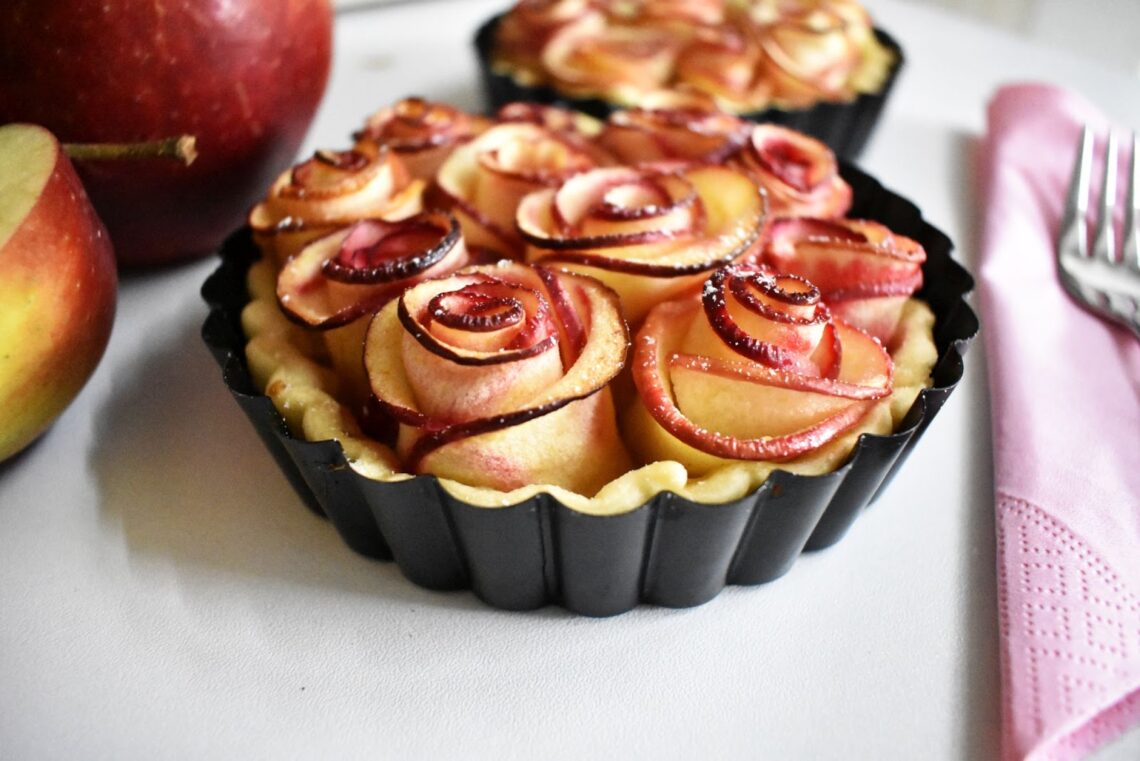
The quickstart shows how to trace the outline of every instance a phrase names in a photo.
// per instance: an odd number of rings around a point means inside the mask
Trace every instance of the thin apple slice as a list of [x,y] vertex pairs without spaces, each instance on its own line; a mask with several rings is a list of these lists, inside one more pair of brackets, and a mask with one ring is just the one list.
[[587,141],[531,123],[511,122],[496,125],[472,141],[455,149],[440,168],[433,191],[440,205],[453,210],[463,227],[465,235],[472,244],[499,250],[502,255],[521,255],[522,243],[515,229],[515,208],[525,195],[536,190],[556,186],[572,175],[610,161],[607,155]]
[[445,212],[426,212],[397,222],[369,219],[356,222],[310,243],[282,267],[277,280],[277,299],[286,315],[302,325],[325,330],[344,325],[375,311],[413,282],[453,271],[467,264],[468,254],[457,222]]
[[488,119],[469,114],[451,105],[418,97],[408,97],[377,111],[367,118],[363,127],[352,135],[358,145],[384,146],[393,151],[405,165],[412,176],[426,181],[432,179],[445,159],[456,146],[467,142],[491,126]]
[[721,166],[669,163],[620,168],[602,168],[574,176],[557,188],[530,194],[520,203],[516,219],[519,231],[528,243],[527,260],[560,266],[597,277],[619,292],[627,318],[636,324],[652,305],[695,287],[708,271],[746,256],[762,235],[766,220],[764,198],[746,175]]
[[607,120],[598,140],[599,144],[627,164],[634,164],[673,160],[717,164],[722,163],[741,149],[751,132],[751,124],[717,109],[711,101],[703,101],[691,96],[686,101],[678,97],[675,105],[659,96],[644,99],[643,107],[613,112]]

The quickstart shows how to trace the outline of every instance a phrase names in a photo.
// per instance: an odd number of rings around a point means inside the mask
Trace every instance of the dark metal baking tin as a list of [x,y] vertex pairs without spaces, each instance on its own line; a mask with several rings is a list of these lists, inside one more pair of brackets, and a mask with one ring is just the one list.
[[[877,40],[894,54],[894,62],[882,87],[877,93],[859,95],[851,102],[822,102],[808,108],[787,110],[774,108],[739,115],[751,121],[781,124],[814,136],[828,144],[838,156],[849,160],[857,158],[868,141],[899,75],[905,59],[901,46],[893,37],[883,30],[875,28]],[[519,84],[509,75],[495,72],[490,64],[495,29],[501,16],[495,16],[483,24],[477,32],[474,43],[479,63],[480,78],[489,113],[512,101],[528,101],[567,107],[604,119],[612,112],[623,107],[601,99],[569,97],[548,86],[530,87]]]
[[237,232],[223,245],[221,264],[201,288],[210,310],[202,335],[223,370],[224,381],[291,483],[311,509],[328,517],[348,546],[367,557],[395,561],[405,576],[420,586],[442,590],[470,588],[491,606],[519,610],[555,604],[588,616],[609,616],[643,603],[683,608],[707,602],[728,584],[753,585],[771,581],[786,573],[802,551],[825,548],[841,538],[865,506],[885,487],[963,375],[963,354],[980,327],[964,296],[974,287],[972,277],[951,257],[952,241],[922,218],[920,210],[853,166],[843,164],[843,175],[854,187],[855,204],[850,216],[875,219],[919,241],[926,248],[925,284],[920,294],[936,312],[935,340],[940,354],[931,388],[922,391],[896,432],[888,436],[862,435],[846,465],[827,475],[808,477],[777,470],[755,491],[729,504],[699,504],[665,491],[629,513],[603,517],[581,514],[546,493],[505,508],[475,507],[449,495],[431,475],[388,484],[364,478],[351,469],[336,441],[306,442],[293,437],[270,400],[254,388],[245,360],[239,313],[248,301],[244,276],[259,254],[247,228]]

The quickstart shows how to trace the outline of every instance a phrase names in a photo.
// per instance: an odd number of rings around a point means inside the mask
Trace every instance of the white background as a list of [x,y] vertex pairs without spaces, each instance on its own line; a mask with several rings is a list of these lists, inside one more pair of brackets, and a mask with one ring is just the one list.
[[[992,495],[983,351],[972,348],[966,378],[887,493],[835,548],[802,558],[786,577],[760,588],[731,588],[703,607],[682,611],[642,608],[611,620],[582,619],[553,608],[522,614],[490,610],[468,592],[430,593],[405,582],[394,565],[369,561],[344,548],[329,525],[305,511],[228,394],[198,334],[206,310],[196,292],[215,262],[205,261],[124,279],[109,353],[83,393],[37,446],[0,468],[0,758],[539,758],[990,759],[997,753],[999,711]],[[979,232],[973,168],[987,95],[1004,80],[1047,78],[1079,89],[1123,121],[1140,125],[1140,87],[1132,64],[1045,45],[1024,26],[1003,30],[927,3],[878,0],[867,5],[909,52],[906,72],[861,163],[890,187],[916,200],[973,265]],[[479,104],[469,40],[476,25],[505,4],[499,0],[435,0],[343,15],[338,25],[334,79],[305,149],[340,146],[369,111],[413,92],[475,109]],[[1135,733],[1100,758],[1140,758],[1140,736]],[[1114,18],[1105,11],[1097,21],[1111,32]]]

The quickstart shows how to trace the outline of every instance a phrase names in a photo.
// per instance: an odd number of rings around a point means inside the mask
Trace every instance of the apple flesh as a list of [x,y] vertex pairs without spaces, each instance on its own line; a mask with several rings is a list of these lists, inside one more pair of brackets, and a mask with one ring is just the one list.
[[110,336],[116,304],[116,262],[107,232],[92,206],[71,163],[53,134],[39,126],[13,124],[0,127],[0,362],[0,461],[9,458],[39,436],[77,395],[99,363]]
[[159,3],[152,0],[120,0],[114,3],[78,3],[7,0],[0,30],[0,123],[21,121],[44,125],[65,143],[132,143],[189,134],[197,138],[198,160],[188,167],[164,160],[76,161],[76,166],[97,211],[110,232],[119,261],[128,265],[152,264],[207,255],[236,227],[283,166],[292,163],[325,90],[330,65],[332,16],[329,0],[181,0]]

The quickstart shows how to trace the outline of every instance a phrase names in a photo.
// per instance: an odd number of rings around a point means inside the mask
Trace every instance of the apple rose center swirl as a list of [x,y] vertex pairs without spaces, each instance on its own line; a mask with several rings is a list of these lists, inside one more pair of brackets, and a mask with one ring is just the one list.
[[780,219],[773,223],[761,257],[763,262],[781,271],[798,274],[817,284],[825,300],[837,315],[877,338],[890,348],[905,303],[923,284],[922,265],[926,258],[925,250],[915,240],[895,233],[884,225],[873,221],[849,219],[822,219],[804,217]]
[[753,127],[748,141],[735,159],[742,167],[754,175],[767,192],[772,216],[808,216],[826,218],[841,217],[850,207],[853,196],[850,186],[841,178],[835,153],[824,143],[812,137],[778,125],[764,124]]
[[410,472],[428,472],[465,483],[509,490],[531,483],[549,483],[589,494],[625,470],[630,462],[618,435],[609,382],[623,367],[629,340],[616,295],[598,282],[574,274],[509,262],[468,268],[450,276],[418,283],[376,315],[369,328],[365,345],[365,364],[374,396],[381,408],[400,423],[396,452]]
[[660,164],[596,169],[570,178],[559,187],[530,194],[520,203],[517,214],[517,227],[528,244],[527,260],[553,264],[597,277],[618,292],[630,323],[638,323],[651,306],[698,285],[708,272],[744,256],[763,233],[766,217],[765,199],[748,176],[732,169],[712,164]]
[[664,433],[664,448],[642,455],[680,460],[693,474],[702,474],[727,461],[783,461],[812,453],[854,427],[891,393],[893,366],[889,355],[876,340],[832,316],[815,285],[797,276],[781,274],[751,265],[734,265],[715,272],[699,295],[659,305],[650,313],[635,340],[632,366],[641,408]]

